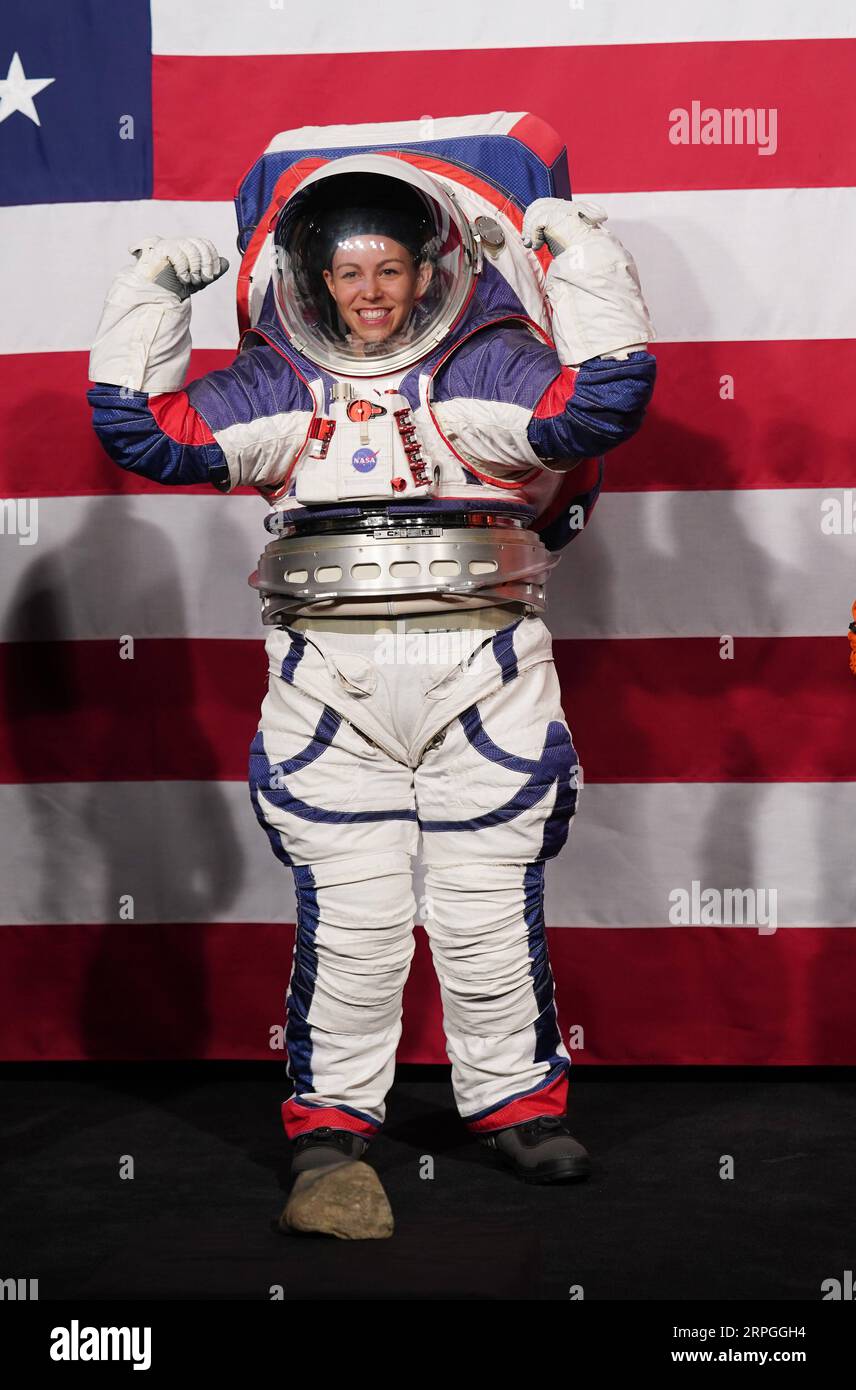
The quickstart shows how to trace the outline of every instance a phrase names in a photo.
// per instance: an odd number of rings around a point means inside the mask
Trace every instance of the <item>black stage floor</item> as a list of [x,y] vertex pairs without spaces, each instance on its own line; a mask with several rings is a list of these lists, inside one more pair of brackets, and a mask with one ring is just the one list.
[[[0,1067],[0,1278],[38,1279],[38,1299],[271,1300],[334,1299],[567,1300],[578,1287],[586,1300],[821,1300],[821,1284],[855,1268],[854,1174],[856,1170],[856,1081],[853,1070],[573,1068],[569,1111],[571,1132],[589,1149],[596,1169],[587,1182],[550,1187],[525,1186],[464,1132],[454,1109],[447,1068],[400,1067],[389,1099],[386,1128],[367,1154],[387,1189],[396,1220],[396,1233],[386,1241],[343,1242],[329,1237],[283,1236],[272,1227],[288,1192],[289,1146],[280,1126],[279,1105],[289,1091],[282,1064],[207,1063],[192,1064],[6,1064]],[[134,1178],[119,1178],[123,1155],[133,1159]],[[730,1156],[734,1177],[719,1176]]]

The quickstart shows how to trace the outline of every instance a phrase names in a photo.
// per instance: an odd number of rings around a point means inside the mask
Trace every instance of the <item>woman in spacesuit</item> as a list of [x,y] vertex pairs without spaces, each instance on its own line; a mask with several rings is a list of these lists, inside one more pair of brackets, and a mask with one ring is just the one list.
[[[420,852],[425,868],[424,920],[440,985],[455,1101],[467,1129],[527,1182],[557,1182],[587,1176],[590,1159],[564,1123],[570,1058],[559,1029],[544,924],[544,868],[564,846],[577,803],[579,765],[562,705],[544,611],[546,579],[556,561],[532,526],[579,462],[602,455],[638,430],[653,389],[655,364],[646,347],[653,333],[631,257],[603,226],[604,210],[549,197],[529,206],[521,228],[504,215],[486,219],[422,170],[376,154],[354,175],[352,160],[334,160],[305,180],[281,210],[273,235],[275,266],[264,304],[233,365],[181,388],[189,347],[156,287],[166,266],[195,289],[217,277],[218,253],[205,239],[147,240],[136,268],[116,278],[90,361],[95,427],[115,461],[166,482],[209,481],[223,492],[250,482],[271,502],[270,542],[253,581],[262,594],[270,677],[249,767],[253,807],[276,855],[294,873],[298,929],[287,1001],[286,1048],[294,1093],[281,1107],[296,1179],[282,1226],[313,1229],[321,1190],[339,1213],[329,1229],[343,1235],[370,1210],[369,1234],[388,1234],[392,1222],[378,1177],[362,1159],[383,1122],[401,1028],[401,998],[414,948],[413,860]],[[386,659],[391,622],[451,639],[440,660]],[[546,278],[550,336],[524,305],[527,259],[545,242],[554,257]],[[134,311],[164,305],[161,321]]]

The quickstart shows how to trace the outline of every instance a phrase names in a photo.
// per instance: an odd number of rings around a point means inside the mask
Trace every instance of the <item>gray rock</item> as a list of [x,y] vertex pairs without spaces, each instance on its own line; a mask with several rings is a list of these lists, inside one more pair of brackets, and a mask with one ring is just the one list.
[[369,1164],[359,1161],[346,1161],[335,1166],[312,1169],[298,1174],[279,1222],[280,1229],[288,1232],[328,1234],[343,1239],[379,1239],[391,1237],[394,1229],[394,1219],[385,1191],[375,1170]]

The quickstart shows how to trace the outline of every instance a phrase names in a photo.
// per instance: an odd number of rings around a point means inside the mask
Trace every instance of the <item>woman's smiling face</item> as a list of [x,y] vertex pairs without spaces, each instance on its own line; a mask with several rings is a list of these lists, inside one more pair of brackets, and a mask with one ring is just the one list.
[[405,325],[415,302],[424,294],[432,275],[432,265],[425,261],[416,269],[410,251],[402,244],[385,235],[372,233],[352,236],[337,247],[332,260],[332,269],[323,270],[325,282],[349,331],[364,342],[379,342],[397,332]]

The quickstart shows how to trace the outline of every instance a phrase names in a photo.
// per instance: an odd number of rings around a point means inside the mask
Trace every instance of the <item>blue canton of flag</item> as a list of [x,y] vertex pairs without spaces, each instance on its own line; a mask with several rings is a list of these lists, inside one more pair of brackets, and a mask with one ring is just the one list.
[[152,191],[151,26],[148,0],[3,0],[0,16],[0,205],[148,199]]

